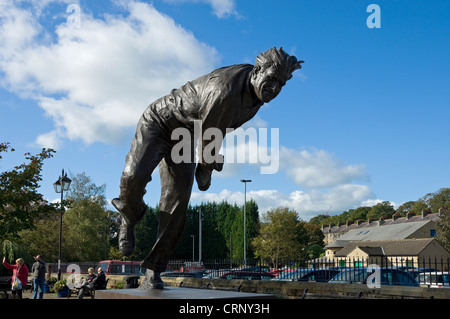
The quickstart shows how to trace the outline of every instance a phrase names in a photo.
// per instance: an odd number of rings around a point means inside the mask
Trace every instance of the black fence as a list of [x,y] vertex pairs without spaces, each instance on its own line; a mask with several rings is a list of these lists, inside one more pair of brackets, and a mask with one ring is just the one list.
[[[60,270],[62,274],[68,273],[72,273],[74,269],[73,265],[74,265],[78,266],[81,274],[87,274],[89,268],[93,268],[95,270],[94,273],[97,273],[96,270],[98,268],[99,264],[98,262],[64,262],[60,264]],[[47,271],[51,274],[57,274],[58,272],[58,263],[47,263]]]
[[[186,260],[171,260],[163,277],[187,277],[225,279],[270,280],[296,281],[328,282],[332,284],[347,283],[360,283],[375,287],[382,285],[396,285],[450,288],[449,277],[450,259],[438,257],[432,258],[421,258],[387,257],[383,256],[369,259],[347,258],[331,259],[321,258],[306,261],[302,260],[294,260],[278,261],[276,268],[271,261],[259,259],[246,261],[223,259],[205,260],[201,262],[194,262]],[[82,263],[61,263],[61,273],[73,272],[73,267],[68,269],[69,265],[78,264],[81,274],[87,273],[89,267],[97,268],[100,264],[96,262],[86,262]],[[53,274],[57,273],[57,264],[49,264]],[[128,273],[121,272],[116,274],[128,275]]]
[[324,282],[337,283],[360,283],[375,287],[387,285],[422,286],[429,287],[450,288],[449,279],[450,259],[438,257],[432,258],[421,258],[387,257],[381,257],[364,259],[358,258],[348,258],[332,259],[320,258],[308,261],[296,260],[278,261],[278,268],[272,262],[259,259],[245,262],[234,260],[206,260],[201,263],[194,263],[181,260],[174,260],[169,263],[169,270],[165,275],[169,276],[226,279],[271,280]]

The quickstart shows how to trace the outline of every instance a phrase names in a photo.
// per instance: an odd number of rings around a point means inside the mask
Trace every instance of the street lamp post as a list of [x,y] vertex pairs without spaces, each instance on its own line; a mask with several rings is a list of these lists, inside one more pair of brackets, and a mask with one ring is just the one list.
[[66,192],[69,188],[71,183],[71,180],[67,177],[67,173],[65,174],[63,168],[62,173],[62,174],[58,179],[53,185],[56,193],[61,193],[61,198],[60,219],[59,240],[58,266],[58,280],[62,279],[61,278],[61,256],[62,236],[62,223],[63,209],[64,211],[63,204],[63,195],[65,190]]
[[195,235],[191,235],[192,239],[192,262],[196,261],[195,260]]
[[246,264],[246,244],[246,186],[247,182],[252,182],[252,180],[246,180],[242,179],[241,182],[243,182],[245,186],[244,187],[244,264]]
[[199,262],[203,261],[202,260],[202,218],[201,207],[199,210]]

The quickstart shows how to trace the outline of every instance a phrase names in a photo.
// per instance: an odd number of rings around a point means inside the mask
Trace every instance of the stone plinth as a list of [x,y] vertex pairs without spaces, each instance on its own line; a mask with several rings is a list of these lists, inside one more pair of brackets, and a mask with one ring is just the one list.
[[163,289],[147,290],[137,288],[135,289],[99,290],[95,292],[95,299],[273,299],[275,295],[252,293],[226,291],[206,289],[201,289],[177,287],[167,287]]

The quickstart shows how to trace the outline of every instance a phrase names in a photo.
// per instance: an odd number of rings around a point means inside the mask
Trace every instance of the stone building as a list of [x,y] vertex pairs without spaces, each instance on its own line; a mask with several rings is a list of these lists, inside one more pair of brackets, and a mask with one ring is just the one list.
[[381,267],[404,267],[433,268],[441,270],[448,270],[450,265],[450,254],[435,238],[424,238],[420,239],[385,240],[365,241],[353,241],[334,254],[334,264],[345,267],[352,267],[365,266],[375,264]]

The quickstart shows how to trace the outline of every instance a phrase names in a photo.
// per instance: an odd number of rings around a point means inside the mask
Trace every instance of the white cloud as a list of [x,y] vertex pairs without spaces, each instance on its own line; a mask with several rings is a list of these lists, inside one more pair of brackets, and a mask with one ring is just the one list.
[[188,2],[197,3],[205,3],[211,6],[213,10],[214,15],[215,15],[219,18],[226,18],[235,15],[237,15],[236,6],[236,1],[234,0],[165,0],[165,2],[174,4],[175,3],[184,3]]
[[40,135],[39,135],[36,140],[36,144],[47,148],[58,149],[61,147],[61,140],[59,137],[60,133],[56,130]]
[[[323,192],[316,190],[302,191],[298,190],[287,194],[281,192],[277,190],[260,190],[247,192],[247,200],[253,199],[258,205],[260,213],[264,213],[271,209],[279,207],[288,207],[298,212],[300,217],[304,220],[308,220],[318,214],[325,214],[331,207],[331,211],[338,212],[359,207],[373,196],[368,186],[360,185],[345,184],[330,188],[327,192]],[[221,202],[223,199],[232,204],[244,205],[244,194],[241,192],[235,192],[228,190],[224,190],[219,193],[202,193],[194,192],[190,199],[195,202],[210,201]]]
[[297,185],[310,188],[317,188],[332,187],[343,184],[347,184],[354,180],[367,179],[368,175],[365,169],[364,165],[348,165],[335,158],[332,154],[323,150],[315,150],[310,151],[304,150],[297,150],[281,147],[280,154],[280,167],[285,170],[288,176],[292,176]]
[[[66,138],[83,141],[87,144],[98,142],[115,143],[120,139],[126,128],[136,125],[139,117],[150,102],[168,93],[171,89],[210,71],[214,68],[218,56],[216,50],[197,40],[193,34],[175,23],[171,18],[158,12],[152,5],[135,1],[122,2],[123,15],[107,16],[103,19],[97,19],[82,11],[80,28],[69,28],[65,22],[57,26],[55,30],[46,30],[38,23],[41,6],[30,12],[17,6],[15,1],[9,0],[0,4],[0,69],[4,74],[0,84],[16,93],[36,100],[39,105],[54,122],[56,129],[37,138],[36,143],[50,142],[60,144],[57,139]],[[54,36],[55,41],[49,41]]]
[[[341,212],[353,208],[376,205],[381,200],[374,200],[375,196],[370,190],[369,186],[354,182],[368,179],[368,174],[365,169],[364,165],[349,165],[337,159],[330,153],[324,150],[295,150],[281,146],[280,151],[280,173],[284,173],[298,185],[302,190],[295,190],[289,193],[284,193],[278,190],[266,189],[247,192],[247,198],[256,200],[261,213],[277,207],[288,207],[297,211],[302,219],[307,220],[318,214],[324,214],[331,208],[330,212]],[[214,172],[214,178],[223,177],[242,176],[245,170],[247,176],[258,173],[255,169],[262,164],[258,161],[249,166],[249,156],[257,154],[262,151],[268,154],[272,152],[270,142],[265,146],[261,147],[260,140],[252,139],[245,141],[241,137],[233,146],[238,154],[247,154],[247,164],[230,163],[230,159],[225,159],[224,169],[221,173]],[[197,202],[206,201],[214,201],[218,202],[225,200],[231,203],[243,204],[244,196],[243,192],[234,192],[226,189],[218,193],[192,193],[192,200]],[[245,128],[246,130],[256,125],[262,127],[267,126],[265,122],[258,120],[254,123],[250,122]],[[227,151],[228,143],[222,153]]]
[[[224,170],[218,176],[228,177],[239,173],[244,166],[242,163],[253,164],[260,167],[268,167],[269,164],[278,168],[279,164],[279,171],[283,172],[296,183],[299,187],[312,188],[327,188],[362,180],[366,181],[370,178],[363,164],[347,164],[337,159],[330,153],[324,150],[297,150],[278,145],[279,141],[274,138],[274,133],[271,129],[267,129],[267,138],[262,133],[262,127],[257,129],[250,125],[227,135],[221,152],[225,157],[225,161]],[[255,124],[263,124],[266,122],[256,121]],[[273,173],[279,173],[277,168]],[[245,157],[245,161],[241,160]]]

